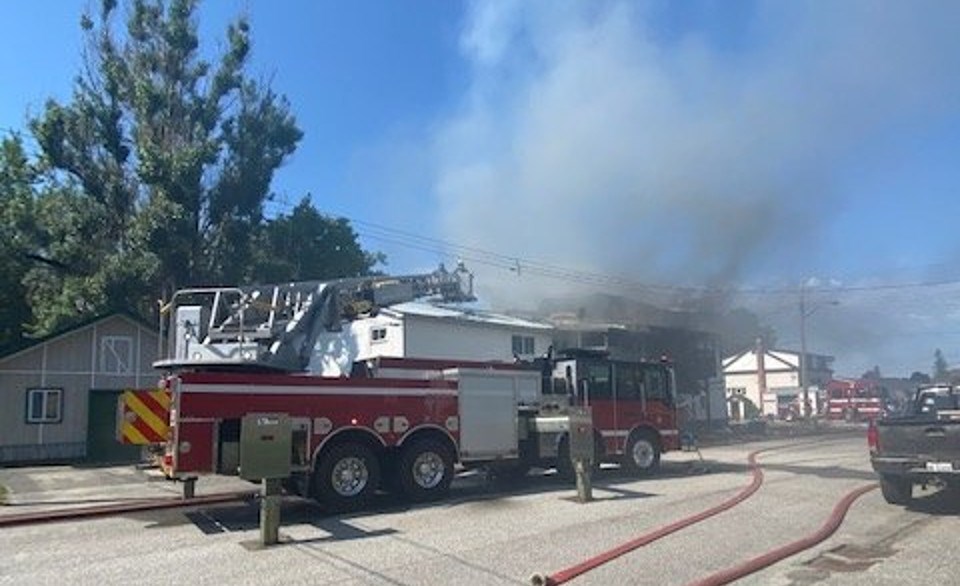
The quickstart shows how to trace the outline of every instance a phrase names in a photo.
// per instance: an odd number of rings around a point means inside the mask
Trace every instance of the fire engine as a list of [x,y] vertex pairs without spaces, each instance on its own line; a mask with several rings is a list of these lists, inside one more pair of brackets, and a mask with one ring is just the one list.
[[662,452],[679,448],[672,366],[662,362],[616,361],[599,352],[564,351],[527,362],[463,361],[431,357],[411,358],[377,357],[354,364],[348,376],[324,376],[310,371],[320,333],[342,330],[345,323],[369,317],[386,305],[430,296],[451,304],[474,300],[472,275],[461,265],[455,270],[397,278],[375,277],[254,287],[189,289],[177,292],[162,311],[161,358],[154,364],[167,372],[160,385],[170,394],[168,437],[163,449],[162,468],[170,479],[191,480],[206,474],[238,474],[242,418],[253,413],[281,413],[290,418],[292,430],[288,490],[343,509],[361,506],[379,489],[394,490],[415,501],[438,499],[446,492],[457,468],[485,467],[497,474],[522,475],[532,467],[556,467],[561,474],[570,475],[570,407],[589,406],[593,413],[596,461],[617,461],[640,475],[657,469]]
[[827,419],[842,420],[850,422],[864,420],[876,419],[884,415],[884,394],[882,389],[876,381],[860,379],[835,379],[828,382],[826,386],[826,415]]

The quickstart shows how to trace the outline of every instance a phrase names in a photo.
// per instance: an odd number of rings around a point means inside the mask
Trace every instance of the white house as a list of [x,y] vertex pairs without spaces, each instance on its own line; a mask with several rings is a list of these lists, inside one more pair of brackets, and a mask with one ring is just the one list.
[[546,353],[552,342],[553,327],[549,324],[473,309],[420,302],[405,302],[382,309],[374,316],[356,320],[345,325],[342,332],[323,333],[318,337],[309,367],[309,371],[331,376],[348,375],[354,362],[380,357],[449,359],[478,361],[493,360],[508,361],[518,358],[529,359]]
[[[782,409],[792,404],[802,404],[802,391],[800,381],[800,353],[790,351],[765,349],[761,347],[743,351],[723,360],[723,371],[729,415],[732,420],[740,420],[749,417],[748,401],[758,410],[760,415],[778,417]],[[832,377],[831,363],[834,357],[806,353],[806,377],[812,412],[819,412],[819,391]]]

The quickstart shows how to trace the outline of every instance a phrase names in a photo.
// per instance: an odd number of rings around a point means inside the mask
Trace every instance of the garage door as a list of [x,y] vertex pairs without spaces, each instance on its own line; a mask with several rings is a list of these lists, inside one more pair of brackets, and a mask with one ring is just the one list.
[[89,399],[87,445],[87,461],[102,463],[119,463],[136,462],[140,460],[141,450],[140,446],[132,446],[119,443],[116,438],[116,419],[117,401],[122,391],[106,390],[90,390]]

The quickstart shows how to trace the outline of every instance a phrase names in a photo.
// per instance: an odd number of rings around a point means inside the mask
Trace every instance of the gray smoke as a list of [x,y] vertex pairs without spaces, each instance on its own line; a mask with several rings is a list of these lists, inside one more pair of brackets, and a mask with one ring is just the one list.
[[[502,2],[473,4],[460,44],[470,69],[470,88],[456,114],[438,124],[434,144],[437,167],[435,191],[447,236],[454,241],[578,269],[621,274],[635,279],[682,284],[727,283],[769,269],[772,264],[787,266],[816,252],[819,229],[843,202],[834,177],[856,151],[899,124],[931,124],[946,112],[956,113],[960,38],[951,27],[960,20],[960,4],[848,2],[760,3],[749,24],[751,51],[727,51],[695,30],[664,41],[652,27],[659,3],[607,2]],[[520,283],[499,269],[478,279],[497,296]]]
[[[759,2],[742,27],[742,36],[722,43],[699,29],[663,34],[665,2],[521,2],[472,3],[460,44],[469,69],[469,88],[456,113],[438,123],[431,142],[436,168],[434,190],[446,237],[455,242],[582,271],[620,275],[630,280],[683,285],[731,285],[775,279],[796,284],[814,268],[810,259],[846,253],[818,249],[821,233],[845,202],[837,178],[860,150],[902,127],[925,128],[958,114],[960,89],[960,2]],[[527,299],[603,288],[603,284],[582,285],[576,279],[538,278],[536,270],[511,271],[474,264],[480,294],[497,305],[515,307]],[[669,293],[635,290],[663,304],[677,303]]]

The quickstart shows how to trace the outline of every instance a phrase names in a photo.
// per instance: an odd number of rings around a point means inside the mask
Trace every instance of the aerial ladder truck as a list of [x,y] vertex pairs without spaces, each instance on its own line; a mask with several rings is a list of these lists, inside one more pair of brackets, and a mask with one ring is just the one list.
[[[160,384],[169,396],[168,425],[160,465],[168,477],[189,482],[204,474],[244,475],[245,454],[253,453],[242,426],[257,414],[281,414],[290,427],[287,441],[272,458],[281,460],[287,491],[311,497],[339,509],[361,507],[378,489],[395,490],[414,502],[439,498],[447,492],[456,468],[482,467],[499,475],[522,475],[531,467],[556,467],[563,475],[571,474],[571,452],[589,450],[591,462],[614,459],[643,474],[656,468],[662,451],[676,448],[677,438],[672,369],[662,363],[616,362],[599,353],[563,352],[530,362],[453,360],[434,357],[384,357],[367,360],[347,376],[321,376],[314,368],[319,338],[396,303],[427,298],[452,304],[474,301],[472,274],[460,263],[455,270],[402,277],[373,276],[331,281],[236,287],[191,288],[177,292],[161,311],[161,357],[154,365],[165,372]],[[580,425],[585,407],[591,408],[597,425]]]

